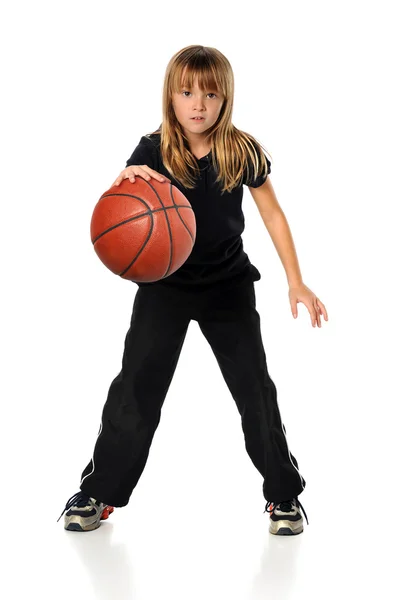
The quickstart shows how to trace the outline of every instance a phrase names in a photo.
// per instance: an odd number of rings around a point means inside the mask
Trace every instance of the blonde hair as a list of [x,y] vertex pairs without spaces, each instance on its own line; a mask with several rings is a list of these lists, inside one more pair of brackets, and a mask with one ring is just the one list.
[[176,116],[172,103],[172,93],[181,91],[182,85],[192,88],[195,77],[198,76],[198,85],[203,90],[218,90],[224,99],[218,118],[207,134],[207,143],[211,145],[212,164],[217,174],[217,183],[221,183],[221,192],[230,192],[237,186],[243,184],[243,176],[253,174],[253,179],[262,174],[267,176],[268,168],[266,159],[262,151],[263,147],[253,136],[236,128],[232,123],[233,98],[234,94],[234,80],[232,68],[226,57],[217,49],[200,45],[190,45],[177,52],[168,63],[163,86],[162,109],[162,123],[153,134],[161,134],[161,144],[160,148],[163,164],[172,176],[185,187],[192,189],[197,185],[195,177],[199,172],[199,167],[189,149],[188,140]]

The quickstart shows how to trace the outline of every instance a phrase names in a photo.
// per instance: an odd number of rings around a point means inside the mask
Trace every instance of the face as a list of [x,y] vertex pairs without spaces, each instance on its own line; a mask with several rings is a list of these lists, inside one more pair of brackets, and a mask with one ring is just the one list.
[[[205,132],[214,125],[218,117],[223,104],[223,98],[217,90],[199,90],[197,77],[193,83],[193,89],[182,87],[180,93],[173,93],[172,102],[176,117],[183,129],[185,134],[190,141],[194,143],[199,143],[205,135]],[[203,117],[203,120],[193,120],[195,116]]]

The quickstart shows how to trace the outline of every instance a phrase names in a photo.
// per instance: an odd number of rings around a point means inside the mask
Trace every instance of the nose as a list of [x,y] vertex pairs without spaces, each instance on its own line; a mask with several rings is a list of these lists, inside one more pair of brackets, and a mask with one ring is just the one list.
[[193,108],[197,111],[202,111],[205,109],[205,105],[204,101],[200,98],[196,99],[194,99],[194,104]]

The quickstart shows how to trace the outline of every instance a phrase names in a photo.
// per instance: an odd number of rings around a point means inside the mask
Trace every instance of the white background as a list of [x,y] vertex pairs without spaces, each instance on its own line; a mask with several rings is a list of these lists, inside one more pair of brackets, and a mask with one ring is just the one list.
[[[80,2],[19,2],[2,9],[1,27],[2,81],[1,107],[2,289],[2,543],[5,572],[0,583],[3,598],[54,598],[235,600],[311,598],[394,598],[397,585],[398,528],[398,445],[399,247],[398,243],[399,163],[398,22],[394,2],[290,2],[192,3]],[[161,92],[167,62],[177,50],[194,43],[218,48],[230,60],[235,76],[234,125],[256,137],[272,155],[271,181],[292,231],[304,281],[325,304],[330,320],[313,329],[307,308],[299,303],[299,319],[292,318],[285,272],[248,189],[244,188],[244,248],[263,276],[255,287],[269,372],[274,381],[290,447],[308,484],[299,498],[309,516],[302,535],[287,538],[269,535],[261,477],[246,454],[239,416],[214,356],[196,322],[191,323],[144,472],[127,507],[118,509],[99,529],[86,535],[65,531],[59,516],[68,498],[78,491],[81,472],[90,459],[110,383],[118,373],[137,286],[109,272],[99,260],[90,242],[89,225],[94,205],[124,167],[141,136],[156,129],[161,121]]]

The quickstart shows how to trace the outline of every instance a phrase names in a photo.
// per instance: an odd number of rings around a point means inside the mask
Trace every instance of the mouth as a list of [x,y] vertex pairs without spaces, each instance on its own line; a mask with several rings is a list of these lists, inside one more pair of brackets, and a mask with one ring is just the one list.
[[198,121],[203,121],[206,119],[203,117],[193,117],[195,118],[191,118],[191,120]]

